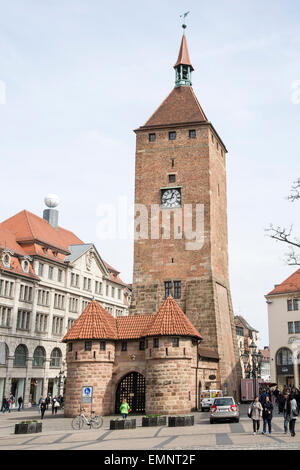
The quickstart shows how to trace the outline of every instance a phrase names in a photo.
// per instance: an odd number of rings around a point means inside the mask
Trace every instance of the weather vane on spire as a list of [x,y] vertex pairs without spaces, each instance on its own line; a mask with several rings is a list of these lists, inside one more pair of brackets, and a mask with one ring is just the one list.
[[183,18],[183,22],[182,27],[184,30],[187,26],[185,22],[185,19],[190,12],[190,11],[186,12],[184,14],[180,15],[180,18]]

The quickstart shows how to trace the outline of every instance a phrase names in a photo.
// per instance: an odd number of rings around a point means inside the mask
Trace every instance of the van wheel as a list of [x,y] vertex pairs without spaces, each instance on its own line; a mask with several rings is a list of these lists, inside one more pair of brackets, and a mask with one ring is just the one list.
[[236,423],[239,423],[239,418],[237,418],[233,421]]

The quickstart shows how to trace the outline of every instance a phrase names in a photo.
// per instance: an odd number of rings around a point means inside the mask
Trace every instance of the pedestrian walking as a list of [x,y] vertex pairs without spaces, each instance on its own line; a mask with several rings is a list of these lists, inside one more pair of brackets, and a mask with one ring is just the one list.
[[286,392],[285,394],[282,401],[282,409],[284,421],[284,432],[286,435],[288,431],[289,417],[289,396]]
[[289,418],[289,429],[292,437],[296,436],[295,435],[295,427],[296,421],[298,414],[297,402],[296,401],[295,396],[291,394],[290,397],[288,406]]
[[46,400],[43,399],[41,403],[41,408],[40,406],[41,414],[41,419],[45,418],[44,417],[44,416],[46,409]]
[[58,399],[57,398],[54,404],[54,409],[56,415],[58,410],[60,407],[60,403]]
[[260,421],[262,416],[263,408],[259,400],[259,398],[260,397],[256,396],[254,401],[251,406],[251,418],[253,422],[253,432],[254,436],[259,430],[260,426]]
[[263,430],[262,434],[266,434],[266,427],[268,423],[268,426],[269,434],[272,434],[272,422],[273,406],[268,396],[267,395],[264,404],[262,405],[263,409]]
[[4,414],[7,410],[7,398],[5,397],[3,397],[1,410]]
[[43,398],[42,396],[41,396],[38,403],[38,408],[40,414],[41,412],[41,405]]
[[23,398],[20,396],[18,399],[18,403],[19,407],[18,405],[18,411],[20,411],[22,407],[23,402]]
[[127,399],[123,399],[122,403],[120,407],[120,411],[122,415],[122,418],[125,419],[127,418],[128,414],[131,410],[130,411],[130,407],[126,400]]
[[51,401],[49,394],[48,394],[45,400],[46,406],[47,411],[49,409],[49,405]]
[[267,394],[267,393],[265,389],[264,388],[262,395],[261,393],[260,401],[263,406],[266,400]]

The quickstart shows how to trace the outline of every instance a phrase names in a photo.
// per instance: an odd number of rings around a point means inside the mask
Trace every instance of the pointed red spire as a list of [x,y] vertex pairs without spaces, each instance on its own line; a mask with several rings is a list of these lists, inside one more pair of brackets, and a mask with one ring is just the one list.
[[179,65],[186,65],[190,66],[192,71],[194,70],[190,60],[189,54],[186,37],[185,34],[183,34],[181,44],[177,61],[173,68],[175,68]]

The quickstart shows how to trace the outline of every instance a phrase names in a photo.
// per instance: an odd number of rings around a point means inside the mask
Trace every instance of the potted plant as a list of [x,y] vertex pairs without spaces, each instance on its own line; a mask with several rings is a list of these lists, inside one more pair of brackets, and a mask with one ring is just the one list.
[[147,415],[142,418],[142,426],[146,427],[155,426],[164,426],[167,424],[166,421],[166,416],[158,415],[153,415]]
[[15,424],[15,434],[25,434],[42,432],[42,423],[38,421],[34,420],[30,421],[22,421],[19,423]]
[[193,426],[194,424],[194,416],[192,415],[178,415],[174,416],[169,416],[168,421],[168,425],[169,427],[188,426]]
[[118,419],[110,420],[110,430],[132,429],[136,428],[136,419],[130,419],[116,418]]

